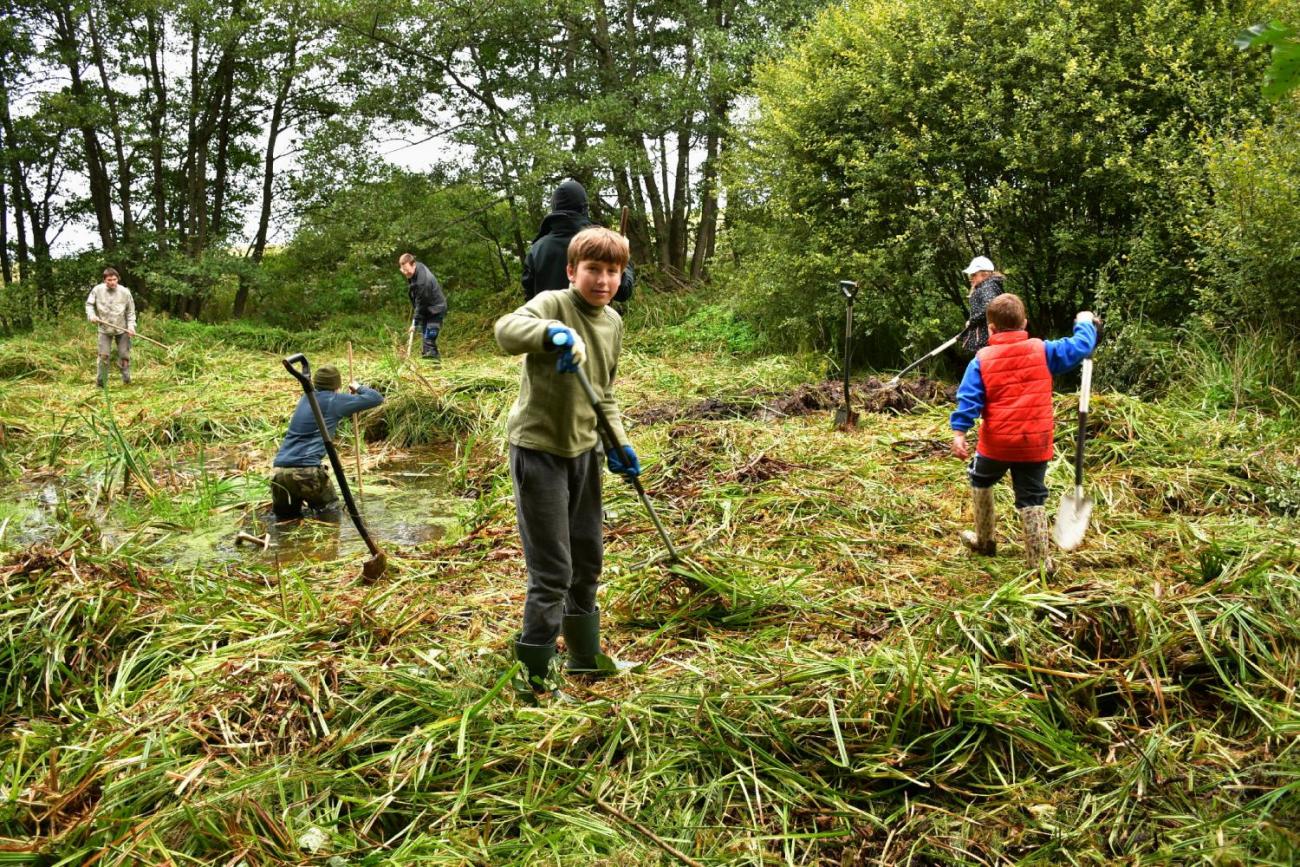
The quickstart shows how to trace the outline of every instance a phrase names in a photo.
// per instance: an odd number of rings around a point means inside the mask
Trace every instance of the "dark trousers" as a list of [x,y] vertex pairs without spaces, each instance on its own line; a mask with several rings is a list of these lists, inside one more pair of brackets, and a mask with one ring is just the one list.
[[523,546],[528,578],[520,641],[526,644],[549,645],[559,636],[564,615],[593,613],[603,556],[601,482],[601,457],[597,448],[571,459],[512,445],[509,456],[519,530]]
[[439,358],[440,354],[437,344],[437,339],[441,329],[445,314],[439,314],[435,316],[429,316],[419,321],[417,327],[422,335],[422,356],[426,358]]
[[1010,470],[1015,497],[1015,507],[1018,509],[1045,504],[1048,492],[1045,482],[1046,462],[1011,462],[999,461],[978,454],[972,459],[968,472],[972,488],[991,488]]

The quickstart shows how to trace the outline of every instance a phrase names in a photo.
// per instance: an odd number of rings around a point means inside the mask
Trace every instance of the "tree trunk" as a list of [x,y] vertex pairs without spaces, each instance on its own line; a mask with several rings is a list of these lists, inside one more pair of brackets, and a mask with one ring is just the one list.
[[81,76],[81,61],[76,30],[67,8],[55,7],[54,13],[59,54],[67,69],[70,79],[70,90],[77,105],[81,107],[79,129],[81,133],[92,206],[95,214],[102,247],[105,253],[112,253],[117,246],[116,228],[111,206],[111,186],[105,165],[103,151],[98,139],[98,131],[87,119],[93,105]]
[[721,143],[729,102],[724,95],[715,94],[710,100],[710,113],[706,136],[706,143],[700,190],[701,208],[699,224],[691,264],[690,276],[692,281],[703,280],[707,263],[712,259],[715,250],[718,210],[718,165],[720,158]]
[[[277,142],[279,133],[283,130],[283,122],[285,107],[296,73],[298,38],[296,31],[291,31],[285,67],[279,80],[273,105],[264,157],[262,195],[257,232],[250,253],[252,261],[260,264],[263,259],[268,240],[269,227],[272,205]],[[233,316],[238,319],[244,316],[249,293],[249,283],[241,273],[233,308]]]
[[224,51],[217,75],[220,97],[217,131],[217,145],[212,213],[209,223],[211,231],[224,238],[224,209],[230,148],[235,58],[235,44],[233,43]]
[[167,200],[163,154],[164,132],[164,121],[167,110],[167,93],[160,58],[164,52],[165,24],[155,9],[146,12],[146,26],[149,48],[149,63],[146,80],[146,89],[150,95],[149,123],[150,127],[150,156],[153,174],[153,193],[156,240],[158,253],[166,253],[168,246]]
[[11,117],[8,97],[7,84],[0,83],[4,89],[0,93],[0,124],[3,128],[5,142],[9,153],[10,184],[12,191],[18,273],[18,279],[22,280],[28,278],[27,269],[30,259],[25,222],[25,185],[23,181],[23,170],[17,152],[18,143]]
[[119,201],[122,213],[122,241],[128,248],[133,244],[135,233],[134,218],[131,200],[132,182],[132,169],[125,152],[122,121],[119,111],[115,93],[110,83],[94,7],[88,10],[87,19],[91,40],[94,63],[99,73],[109,114],[118,170]]
[[[690,166],[689,160],[691,147],[693,112],[689,108],[680,120],[676,133],[676,161],[669,225],[668,247],[670,255],[670,265],[674,273],[685,276],[686,272],[686,259],[688,240],[689,197],[688,193]],[[691,34],[687,32],[683,41],[684,59],[683,80],[690,83],[694,75],[695,61]],[[667,171],[666,148],[662,137],[660,141],[665,175]]]
[[[8,210],[7,187],[3,173],[0,173],[0,274],[6,287],[13,282],[12,264],[9,251],[8,226]],[[0,153],[6,153],[6,139],[0,129]],[[6,95],[0,92],[0,99],[5,99]],[[4,87],[1,82],[0,87]]]
[[657,251],[657,258],[660,265],[667,267],[671,264],[668,253],[668,235],[664,205],[656,180],[652,161],[646,149],[645,140],[633,140],[632,144],[637,148],[637,155],[640,162],[638,169],[642,183],[644,184],[654,228],[654,235]]

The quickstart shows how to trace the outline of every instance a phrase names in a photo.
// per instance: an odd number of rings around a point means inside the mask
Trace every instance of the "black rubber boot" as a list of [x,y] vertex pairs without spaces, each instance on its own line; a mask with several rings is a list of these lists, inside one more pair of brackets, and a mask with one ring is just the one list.
[[602,676],[614,675],[634,667],[634,663],[621,663],[601,652],[600,635],[600,614],[599,609],[587,614],[564,615],[562,631],[568,651],[566,673],[575,675]]
[[96,386],[100,388],[105,387],[107,380],[108,364],[102,361],[97,363],[97,371]]
[[120,365],[121,373],[121,379],[124,384],[131,384],[130,364],[125,362]]
[[556,652],[555,644],[543,645],[527,644],[516,640],[515,645],[515,654],[517,659],[524,664],[527,683],[536,694],[549,694],[553,688],[550,676],[550,663]]

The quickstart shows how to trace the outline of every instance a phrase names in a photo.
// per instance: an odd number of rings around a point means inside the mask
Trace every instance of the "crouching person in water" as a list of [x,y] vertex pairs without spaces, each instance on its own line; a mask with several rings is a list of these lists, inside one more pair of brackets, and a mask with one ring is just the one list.
[[1048,493],[1044,480],[1047,464],[1053,455],[1053,421],[1052,378],[1076,367],[1095,350],[1097,335],[1093,314],[1084,310],[1076,316],[1073,337],[1049,341],[1028,338],[1025,307],[1018,296],[1006,292],[988,302],[989,344],[969,363],[957,393],[957,407],[949,420],[954,433],[952,453],[963,460],[970,458],[966,435],[979,417],[983,418],[976,454],[968,469],[974,507],[975,531],[962,531],[961,541],[974,552],[990,556],[996,554],[993,487],[1009,470],[1012,478],[1016,506],[1022,522],[1027,567],[1051,574],[1055,567],[1049,555],[1049,536],[1045,505]]
[[[278,520],[300,519],[304,505],[317,510],[330,506],[338,500],[329,472],[321,463],[326,450],[308,398],[304,395],[299,398],[284,439],[274,460],[271,484],[274,512]],[[341,419],[381,404],[384,398],[378,391],[355,382],[350,385],[348,394],[338,393],[342,383],[340,372],[332,365],[324,365],[313,371],[312,382],[320,409],[332,438]]]
[[[601,653],[599,612],[596,599],[603,558],[602,519],[601,445],[595,411],[573,372],[583,367],[599,399],[605,415],[621,441],[625,442],[613,387],[622,342],[622,317],[608,306],[618,290],[630,252],[626,238],[605,228],[591,227],[574,235],[567,252],[569,288],[540,292],[523,306],[496,321],[495,334],[499,346],[510,355],[526,354],[519,395],[508,416],[509,463],[528,578],[522,630],[515,644],[516,657],[524,663],[533,691],[544,694],[551,691],[550,668],[559,635],[563,634],[568,652],[566,671],[573,674],[597,674],[616,671],[619,666]],[[630,479],[640,473],[639,460],[629,445],[607,454],[609,470]]]

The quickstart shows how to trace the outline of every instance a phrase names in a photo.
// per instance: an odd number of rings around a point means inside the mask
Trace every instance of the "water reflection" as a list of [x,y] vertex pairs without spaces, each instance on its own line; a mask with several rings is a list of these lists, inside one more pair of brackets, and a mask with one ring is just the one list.
[[[354,557],[368,558],[370,553],[339,500],[336,508],[311,513],[297,521],[277,522],[268,502],[246,510],[216,510],[193,530],[159,522],[132,525],[114,524],[111,517],[99,516],[102,543],[108,551],[128,543],[132,552],[185,569],[214,562],[249,562],[288,565],[298,562],[322,562]],[[447,455],[438,450],[404,455],[369,472],[358,503],[367,528],[381,549],[413,546],[457,535],[467,502],[449,495],[446,474]],[[14,486],[0,493],[0,522],[10,519],[0,547],[11,550],[55,537],[58,533],[60,496],[66,495],[57,482]],[[269,537],[267,546],[235,541],[241,532],[260,539]]]

